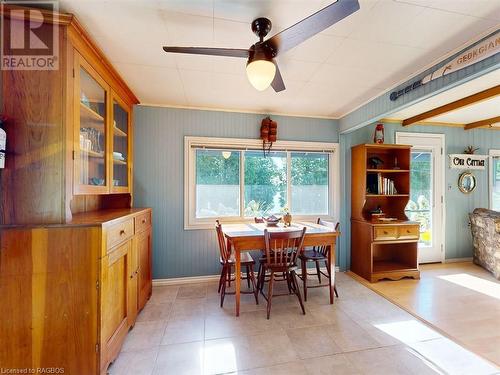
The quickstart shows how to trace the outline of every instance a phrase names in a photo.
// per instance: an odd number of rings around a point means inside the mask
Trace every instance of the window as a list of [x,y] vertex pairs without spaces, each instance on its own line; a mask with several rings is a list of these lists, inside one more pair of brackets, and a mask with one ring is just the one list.
[[298,142],[275,142],[272,151],[264,157],[261,142],[256,140],[186,137],[185,146],[185,229],[211,228],[215,219],[219,218],[225,221],[249,221],[256,217],[274,214],[282,215],[285,208],[289,209],[294,218],[313,220],[319,217],[333,220],[337,215],[339,184],[338,171],[338,156],[335,151],[339,145],[332,143]]
[[258,216],[280,213],[281,209],[286,206],[286,187],[287,165],[287,156],[285,152],[272,152],[264,158],[262,151],[246,151],[244,154],[245,172],[244,177],[244,216],[252,218]]
[[500,211],[500,150],[490,150],[490,164],[489,162],[490,168],[490,208],[496,211]]
[[303,153],[295,152],[291,154],[291,204],[294,214],[305,214],[328,215],[329,169],[329,155],[324,153]]
[[240,152],[232,152],[224,153],[220,151],[210,150],[196,150],[196,217],[200,218],[230,216],[235,216],[239,215],[240,205],[240,191],[239,187],[240,177]]

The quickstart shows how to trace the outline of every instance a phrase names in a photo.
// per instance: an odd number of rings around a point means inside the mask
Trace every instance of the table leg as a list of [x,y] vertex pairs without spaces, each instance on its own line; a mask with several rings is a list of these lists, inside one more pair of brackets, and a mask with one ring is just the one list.
[[330,247],[330,251],[328,251],[328,259],[330,278],[329,292],[330,296],[330,304],[334,304],[334,297],[335,275],[335,241]]
[[236,315],[238,318],[240,311],[240,298],[241,276],[241,253],[239,249],[235,248],[235,285]]

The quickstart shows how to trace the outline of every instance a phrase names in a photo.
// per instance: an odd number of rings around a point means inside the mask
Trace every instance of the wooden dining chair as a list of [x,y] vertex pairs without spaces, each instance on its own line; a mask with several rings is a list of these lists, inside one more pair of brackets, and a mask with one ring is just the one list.
[[[304,297],[304,301],[307,301],[307,288],[330,287],[330,294],[332,294],[330,267],[328,260],[328,252],[331,251],[331,246],[322,245],[324,246],[316,246],[311,249],[303,251],[299,256],[301,263],[301,275],[298,277],[303,281]],[[318,217],[317,224],[329,227],[334,228],[336,232],[340,232],[340,223],[338,223],[334,226],[331,222],[320,220],[322,219]],[[307,273],[307,264],[310,262],[314,262],[316,267],[316,273]],[[313,285],[308,285],[308,276],[317,276],[319,284]],[[326,266],[327,271],[325,274],[320,268],[320,262],[324,262]],[[323,274],[328,280],[328,284],[322,284],[321,277]],[[334,284],[333,289],[334,294],[338,299],[338,294],[336,286]]]
[[297,281],[296,276],[296,263],[297,257],[302,250],[306,229],[305,226],[302,230],[283,232],[271,232],[266,229],[264,230],[265,248],[266,255],[263,264],[263,271],[261,272],[259,285],[262,289],[264,283],[264,279],[267,271],[269,271],[270,275],[268,283],[268,291],[267,296],[264,295],[267,301],[267,319],[269,319],[272,304],[273,292],[273,285],[276,280],[274,277],[275,273],[282,273],[285,277],[289,292],[288,294],[273,295],[275,296],[286,295],[295,293],[299,301],[303,314],[305,315],[305,311]]
[[222,267],[219,283],[218,291],[221,295],[221,299],[220,306],[223,307],[224,299],[226,294],[236,294],[233,292],[226,292],[226,287],[237,277],[241,277],[242,280],[247,280],[248,287],[252,291],[241,291],[241,294],[254,294],[257,305],[258,303],[258,291],[254,272],[253,267],[254,269],[255,262],[248,252],[241,252],[241,267],[246,269],[246,277],[242,277],[242,275],[235,275],[232,279],[232,268],[235,264],[234,256],[227,248],[226,243],[220,222],[217,219],[216,224],[216,231],[220,254],[220,263]]

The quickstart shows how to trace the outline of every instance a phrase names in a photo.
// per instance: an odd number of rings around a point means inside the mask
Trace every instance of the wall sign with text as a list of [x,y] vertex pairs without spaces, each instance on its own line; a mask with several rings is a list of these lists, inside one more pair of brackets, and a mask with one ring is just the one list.
[[486,167],[486,161],[489,157],[486,155],[462,154],[450,154],[449,156],[450,164],[450,168],[455,169],[469,169],[484,170]]

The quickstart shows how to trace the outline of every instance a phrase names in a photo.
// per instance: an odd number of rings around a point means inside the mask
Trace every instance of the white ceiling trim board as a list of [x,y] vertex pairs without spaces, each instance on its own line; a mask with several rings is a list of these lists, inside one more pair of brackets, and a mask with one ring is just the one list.
[[209,111],[220,112],[237,113],[250,114],[271,115],[289,117],[307,118],[311,118],[329,120],[339,120],[339,118],[337,117],[318,116],[310,115],[295,114],[275,112],[257,111],[244,110],[232,109],[216,108],[208,107],[186,106],[172,105],[153,103],[141,102],[136,106],[145,106],[165,108],[180,109],[192,110]]

